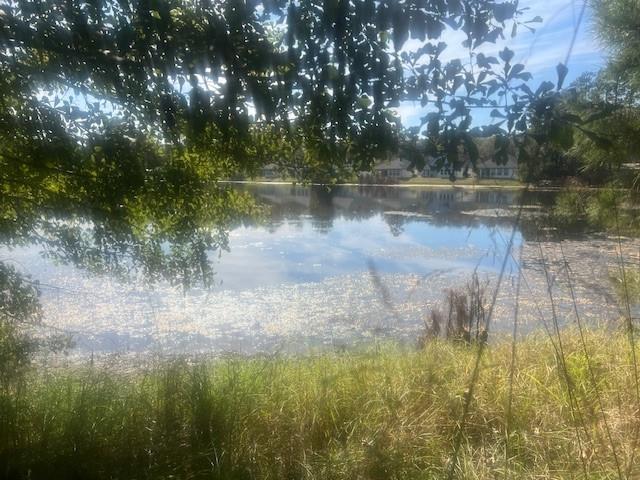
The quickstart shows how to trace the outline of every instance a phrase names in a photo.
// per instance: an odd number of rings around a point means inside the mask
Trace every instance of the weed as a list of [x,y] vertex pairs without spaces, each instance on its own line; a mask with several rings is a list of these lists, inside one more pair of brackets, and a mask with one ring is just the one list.
[[429,340],[439,337],[442,333],[446,339],[457,341],[467,344],[487,342],[487,312],[486,289],[489,282],[480,282],[478,275],[474,273],[464,289],[450,289],[446,291],[445,304],[445,313],[436,307],[429,311],[429,322],[425,321],[425,330],[418,340],[419,346],[424,347]]

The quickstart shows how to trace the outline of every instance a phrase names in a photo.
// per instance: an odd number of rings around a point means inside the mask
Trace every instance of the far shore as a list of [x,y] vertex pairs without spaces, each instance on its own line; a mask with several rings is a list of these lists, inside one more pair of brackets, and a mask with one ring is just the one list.
[[[445,179],[435,178],[415,178],[410,180],[393,184],[375,183],[342,182],[331,185],[333,186],[366,187],[417,188],[425,187],[434,188],[483,189],[527,190],[538,191],[559,191],[568,188],[587,190],[596,190],[600,187],[592,187],[540,186],[529,184],[529,185],[512,180],[476,180],[462,179],[455,182],[451,182]],[[241,184],[270,185],[308,185],[320,186],[328,184],[310,182],[306,183],[280,179],[262,179],[240,180],[222,180],[218,183]]]

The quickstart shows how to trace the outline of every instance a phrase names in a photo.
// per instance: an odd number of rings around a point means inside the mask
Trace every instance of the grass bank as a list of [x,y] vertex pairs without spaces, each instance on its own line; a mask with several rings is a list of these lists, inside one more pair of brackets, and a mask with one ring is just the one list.
[[439,186],[444,185],[453,187],[458,186],[500,187],[524,187],[527,185],[517,180],[512,179],[460,178],[453,182],[446,178],[424,177],[413,177],[413,178],[399,182],[399,184],[406,185],[410,185]]
[[[130,373],[95,367],[30,372],[22,381],[4,389],[0,404],[0,476],[7,478],[52,479],[161,479],[176,478],[265,479],[416,479],[444,478],[447,472],[477,350],[444,342],[431,342],[423,351],[405,350],[390,345],[359,353],[334,353],[308,357],[218,360],[205,363],[171,362]],[[586,336],[589,365],[577,333],[565,330],[562,337],[567,378],[547,337],[533,335],[517,344],[510,417],[508,413],[510,384],[511,346],[506,340],[486,348],[479,379],[462,433],[455,478],[568,478],[618,478],[616,460],[627,478],[639,478],[640,470],[628,471],[639,423],[630,348],[624,335],[593,331]]]
[[[415,177],[405,180],[398,180],[393,183],[386,184],[366,183],[359,183],[356,178],[351,181],[343,181],[338,183],[338,185],[351,186],[385,186],[392,187],[403,186],[462,187],[501,188],[525,188],[527,185],[517,180],[505,179],[489,179],[461,178],[452,183],[448,178],[425,177]],[[269,178],[263,177],[257,177],[248,180],[240,181],[230,181],[227,183],[288,184],[300,183],[292,179]]]

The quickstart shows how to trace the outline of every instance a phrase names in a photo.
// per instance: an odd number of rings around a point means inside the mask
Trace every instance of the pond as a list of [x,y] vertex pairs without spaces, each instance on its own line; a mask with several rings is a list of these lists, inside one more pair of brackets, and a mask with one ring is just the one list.
[[[591,322],[612,322],[619,314],[616,298],[603,280],[615,266],[616,242],[605,237],[563,239],[564,250],[559,252],[557,239],[549,238],[536,221],[552,202],[553,193],[518,190],[464,188],[345,186],[334,188],[272,184],[236,184],[232,187],[250,193],[267,212],[265,217],[236,225],[229,231],[228,250],[208,252],[215,273],[213,285],[180,286],[138,278],[125,281],[117,275],[91,275],[81,268],[43,256],[41,246],[35,244],[0,250],[1,259],[40,283],[43,318],[41,330],[71,334],[75,344],[73,355],[116,353],[199,354],[296,352],[327,348],[340,348],[387,338],[413,343],[423,331],[428,311],[441,303],[447,288],[463,288],[475,271],[486,286],[486,299],[490,303],[513,234],[512,254],[507,259],[493,317],[493,332],[510,332],[514,317],[515,291],[519,271],[527,274],[519,301],[522,333],[542,327],[555,314],[549,308],[548,277],[560,321],[570,323],[574,310],[568,287],[575,288],[580,313]],[[574,285],[568,284],[562,271],[571,262]],[[522,203],[522,218],[517,222],[517,213]],[[624,247],[637,252],[632,241]]]

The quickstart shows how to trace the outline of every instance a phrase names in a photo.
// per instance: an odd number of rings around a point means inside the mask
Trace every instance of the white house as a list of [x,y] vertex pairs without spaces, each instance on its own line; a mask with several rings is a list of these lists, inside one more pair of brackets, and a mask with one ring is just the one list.
[[379,162],[374,165],[373,169],[375,176],[380,178],[399,179],[407,179],[412,177],[413,173],[409,169],[410,163],[408,160],[404,160],[397,158]]
[[479,159],[476,166],[476,173],[479,178],[506,179],[518,179],[518,164],[516,151],[512,141],[507,147],[507,162],[503,164],[499,164],[496,160],[495,155],[496,148],[495,144],[496,136],[474,139],[479,151]]
[[493,159],[481,162],[477,166],[477,175],[479,178],[506,179],[518,179],[518,170],[516,158],[510,156],[506,164],[497,164]]
[[[495,157],[495,136],[483,138],[475,138],[474,141],[478,147],[479,153],[479,158],[475,166],[471,165],[470,161],[465,153],[461,152],[465,160],[459,169],[454,172],[457,178],[463,178],[465,167],[468,171],[468,175],[478,178],[505,179],[518,179],[518,167],[517,156],[512,145],[508,149],[507,162],[504,164],[497,164]],[[426,166],[422,172],[422,176],[427,177],[434,177],[449,178],[451,172],[450,167],[445,164],[438,169],[436,159],[429,158]]]
[[[428,158],[425,166],[421,173],[423,177],[429,177],[450,178],[451,174],[451,169],[448,165],[444,164],[442,166],[438,167],[436,159],[432,158]],[[461,167],[453,172],[457,178],[464,178],[464,172],[467,161]],[[468,174],[470,175],[473,173],[469,167]]]

